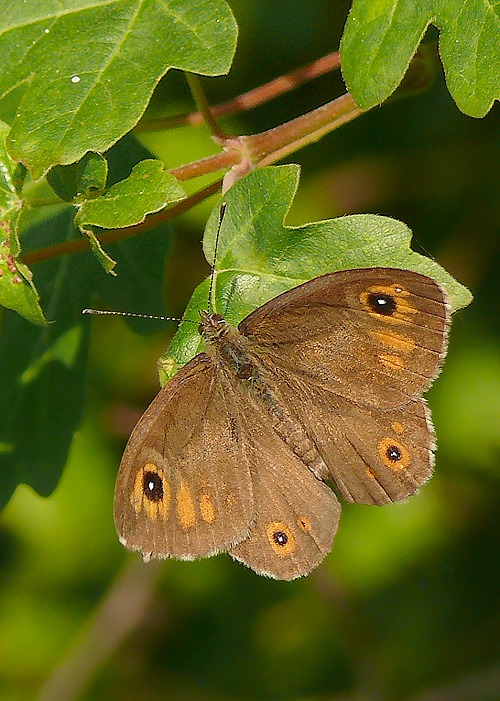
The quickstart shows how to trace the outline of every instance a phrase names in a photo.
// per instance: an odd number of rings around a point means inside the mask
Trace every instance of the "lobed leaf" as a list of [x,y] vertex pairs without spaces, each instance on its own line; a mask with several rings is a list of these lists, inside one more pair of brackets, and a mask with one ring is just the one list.
[[482,117],[489,111],[494,101],[500,99],[500,3],[486,0],[426,0],[416,3],[412,0],[354,0],[345,28],[341,43],[342,71],[348,88],[360,108],[368,109],[388,98],[401,82],[412,58],[429,24],[435,25],[440,33],[439,48],[449,90],[458,107],[469,116]]
[[75,218],[75,224],[79,227],[97,226],[109,229],[129,227],[143,222],[147,215],[173,205],[186,197],[186,194],[175,178],[165,170],[163,164],[157,160],[149,159],[140,162],[134,167],[130,176],[113,185],[100,196],[85,200],[79,206],[79,210]]
[[141,117],[160,78],[172,67],[205,75],[219,75],[228,71],[235,49],[238,26],[225,0],[164,0],[158,3],[147,0],[113,0],[103,3],[92,0],[48,0],[44,2],[4,2],[0,16],[0,118],[11,120],[10,151],[13,157],[28,166],[34,178],[41,177],[52,165],[73,163],[89,151],[103,152],[134,126]]
[[75,224],[89,239],[91,250],[107,272],[114,274],[115,261],[103,248],[92,227],[98,227],[112,229],[128,227],[143,222],[147,215],[173,205],[187,196],[184,191],[173,176],[166,172],[161,161],[150,159],[139,162],[133,169],[131,175],[115,184],[101,195],[84,201],[79,206],[79,210],[75,218]]
[[[387,217],[370,214],[351,215],[294,227],[285,227],[284,222],[298,185],[299,167],[294,165],[264,168],[253,172],[235,184],[224,197],[226,207],[219,235],[216,255],[214,249],[219,223],[219,206],[214,210],[205,230],[204,248],[207,261],[215,260],[214,279],[210,303],[208,299],[209,284],[206,280],[195,291],[187,307],[184,318],[199,321],[198,310],[209,307],[211,311],[220,313],[234,326],[256,308],[279,294],[316,276],[342,269],[377,266],[406,268],[427,274],[443,284],[447,291],[452,309],[456,310],[469,304],[472,298],[470,292],[434,261],[410,250],[412,233],[405,224]],[[161,362],[163,382],[174,374],[176,370],[203,348],[196,324],[182,323],[168,352]]]

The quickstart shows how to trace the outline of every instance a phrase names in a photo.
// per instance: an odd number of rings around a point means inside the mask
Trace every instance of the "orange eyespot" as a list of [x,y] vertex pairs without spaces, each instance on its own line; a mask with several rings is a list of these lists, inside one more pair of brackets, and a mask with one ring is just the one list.
[[312,527],[310,520],[306,517],[304,516],[300,516],[297,520],[297,524],[302,531],[306,532],[310,532]]
[[373,317],[391,324],[396,324],[409,325],[411,322],[409,314],[413,314],[418,311],[415,307],[411,305],[407,298],[410,294],[406,289],[398,285],[395,284],[391,285],[373,285],[366,290],[360,293],[360,300],[363,306],[367,308],[369,314]]
[[378,444],[378,451],[382,461],[385,466],[393,470],[398,470],[407,468],[410,464],[411,458],[409,451],[398,441],[392,438],[385,438]]
[[281,522],[271,522],[267,527],[266,531],[269,542],[274,552],[280,557],[285,557],[291,554],[296,548],[295,540],[290,528]]

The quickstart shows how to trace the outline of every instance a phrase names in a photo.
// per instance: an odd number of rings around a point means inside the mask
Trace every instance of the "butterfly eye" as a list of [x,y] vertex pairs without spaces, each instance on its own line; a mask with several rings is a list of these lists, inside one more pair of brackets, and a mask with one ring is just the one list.
[[155,472],[149,471],[144,473],[143,482],[143,492],[145,497],[154,502],[162,501],[164,494],[162,478]]
[[397,311],[397,302],[391,295],[379,293],[370,293],[368,296],[368,304],[373,312],[379,313],[384,316],[391,316]]
[[237,371],[237,374],[238,378],[243,379],[249,379],[252,377],[253,373],[253,368],[251,364],[252,363],[245,363],[239,367]]

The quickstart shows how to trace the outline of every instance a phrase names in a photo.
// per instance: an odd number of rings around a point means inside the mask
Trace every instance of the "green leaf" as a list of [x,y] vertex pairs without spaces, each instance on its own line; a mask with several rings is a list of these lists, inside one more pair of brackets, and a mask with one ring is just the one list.
[[79,227],[97,226],[109,229],[122,228],[135,225],[144,221],[147,215],[173,205],[186,197],[185,192],[172,175],[165,171],[162,163],[158,160],[148,159],[141,162],[134,167],[130,176],[115,184],[100,196],[85,201],[79,206],[79,210],[75,218],[75,224]]
[[28,321],[34,324],[44,326],[47,322],[40,306],[38,293],[32,281],[32,274],[29,268],[14,256],[11,248],[10,227],[14,225],[12,219],[0,218],[0,306],[13,310],[24,317]]
[[19,170],[6,151],[5,141],[8,131],[8,126],[0,122],[0,305],[17,312],[34,324],[45,325],[46,321],[40,307],[37,290],[33,284],[31,272],[27,266],[23,264],[19,258],[20,252],[20,246],[17,233],[18,220],[22,210],[23,202],[18,196]]
[[486,0],[440,0],[436,24],[440,30],[439,48],[445,71],[448,88],[458,106],[464,113],[474,117],[484,117],[491,108],[494,101],[500,99],[500,5]]
[[439,48],[450,93],[460,109],[469,116],[482,117],[487,113],[495,100],[500,98],[500,28],[499,5],[483,0],[425,0],[416,4],[413,0],[354,0],[345,28],[341,43],[342,69],[347,86],[359,107],[368,109],[388,98],[400,83],[429,23],[435,25],[440,33]]
[[[146,311],[155,314],[165,313],[162,296],[165,261],[170,245],[170,225],[165,224],[139,236],[111,244],[109,248],[116,261],[117,278],[107,276],[89,252],[54,258],[35,267],[35,281],[51,323],[44,329],[34,327],[14,313],[5,312],[0,330],[0,356],[3,362],[0,377],[0,467],[0,507],[7,502],[15,487],[22,481],[46,496],[54,489],[66,464],[73,437],[80,424],[83,404],[90,323],[90,317],[82,316],[81,309],[92,306],[95,300],[114,309]],[[55,231],[59,240],[71,240],[78,236],[70,207],[66,206],[55,218],[41,220],[24,231],[21,236],[25,248],[39,249],[52,244]],[[151,332],[165,326],[163,322],[126,319],[137,331]],[[110,153],[110,168],[121,168],[128,164],[127,158],[133,150],[133,144],[128,144],[127,155]],[[146,153],[136,147],[134,157]]]
[[56,166],[47,173],[47,179],[54,192],[65,201],[71,201],[80,196],[87,198],[104,189],[106,185],[108,171],[107,160],[100,154],[89,152],[79,162],[66,166]]
[[[158,3],[147,0],[113,0],[107,3],[97,3],[93,0],[64,0],[60,2],[4,3],[0,17],[0,118],[13,119],[10,143],[11,154],[29,167],[34,178],[38,178],[53,165],[76,162],[89,150],[103,152],[138,123],[160,78],[172,67],[211,76],[228,72],[236,45],[237,27],[232,13],[224,0],[166,0]],[[13,93],[18,103],[14,112]]]
[[[0,505],[4,505],[19,482],[28,483],[41,494],[48,495],[56,485],[67,459],[68,450],[81,418],[85,380],[84,366],[86,362],[90,324],[80,313],[89,297],[93,282],[92,266],[97,267],[88,253],[73,256],[65,256],[49,261],[37,267],[35,279],[48,315],[52,323],[43,328],[34,326],[18,315],[10,312],[4,314],[0,337],[0,355],[2,359],[2,372],[0,376],[0,472]],[[44,222],[29,232],[30,241],[35,245],[44,243],[48,224]],[[70,211],[66,210],[53,225],[66,230],[68,238],[74,234]]]
[[[299,171],[298,166],[267,167],[254,172],[235,184],[224,197],[226,208],[219,234],[210,309],[221,314],[232,324],[237,324],[253,310],[279,294],[316,276],[342,269],[379,266],[411,269],[428,275],[445,285],[453,311],[465,306],[472,300],[471,293],[434,261],[411,250],[411,232],[405,224],[387,217],[370,214],[351,215],[296,227],[286,227],[283,222],[290,207],[298,185]],[[184,322],[180,326],[167,355],[162,360],[162,382],[172,376],[176,370],[202,349],[202,342],[197,330],[197,324]],[[198,309],[207,309],[209,284],[205,280],[195,291],[187,307],[184,318],[199,322]],[[219,224],[219,207],[212,214],[205,231],[204,248],[208,262],[214,261],[214,246]]]
[[103,248],[94,232],[90,227],[95,226],[112,229],[128,227],[142,222],[148,214],[158,211],[172,205],[187,196],[174,177],[164,170],[163,164],[158,160],[148,159],[141,162],[134,167],[130,176],[112,186],[101,196],[87,200],[81,204],[75,219],[75,225],[89,238],[91,249],[105,270],[112,273],[116,262]]

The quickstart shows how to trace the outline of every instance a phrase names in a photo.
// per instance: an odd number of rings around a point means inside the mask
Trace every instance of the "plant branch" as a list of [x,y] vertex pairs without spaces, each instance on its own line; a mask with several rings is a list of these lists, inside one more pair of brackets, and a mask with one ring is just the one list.
[[268,165],[287,156],[306,145],[314,142],[331,131],[359,116],[363,112],[356,104],[350,94],[346,94],[304,115],[298,117],[284,124],[256,135],[239,137],[247,152],[251,154],[252,161],[260,166]]
[[[325,74],[340,67],[340,56],[338,52],[334,52],[323,57],[306,66],[301,67],[285,75],[281,76],[239,96],[216,106],[210,107],[209,111],[213,118],[233,115],[256,107],[293,89],[303,83]],[[202,112],[198,111],[193,113],[140,122],[134,129],[135,132],[155,131],[189,125],[196,125],[203,124],[205,120]]]
[[69,701],[80,698],[91,683],[96,673],[107,661],[125,639],[146,619],[152,604],[155,589],[164,564],[156,561],[145,566],[136,559],[128,562],[97,608],[91,621],[81,634],[80,639],[70,654],[53,672],[46,681],[38,697],[38,701]]
[[[97,237],[100,243],[105,245],[143,233],[183,213],[202,201],[220,190],[222,181],[218,180],[170,208],[148,216],[144,222],[134,226],[100,232]],[[22,262],[29,266],[60,256],[90,250],[89,239],[83,238],[62,242],[20,255]]]
[[235,179],[255,167],[269,165],[287,156],[308,144],[316,141],[326,134],[362,114],[362,110],[358,108],[351,96],[348,93],[306,114],[259,134],[225,138],[216,140],[223,148],[222,152],[176,168],[168,171],[179,180],[185,180],[226,168],[232,167],[235,171]]
[[[220,170],[228,168],[236,164],[242,159],[238,149],[231,149],[230,148],[218,153],[169,170],[169,173],[173,175],[178,181],[184,181],[204,175],[216,172]],[[228,140],[224,139],[223,143]]]
[[203,122],[204,122],[209,126],[213,136],[219,139],[225,139],[226,135],[222,130],[213,115],[209,103],[203,90],[199,79],[197,75],[187,72],[185,72],[186,79],[187,81],[196,105]]

